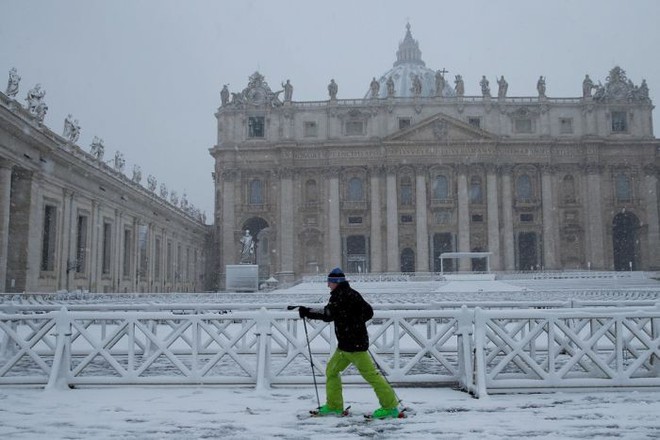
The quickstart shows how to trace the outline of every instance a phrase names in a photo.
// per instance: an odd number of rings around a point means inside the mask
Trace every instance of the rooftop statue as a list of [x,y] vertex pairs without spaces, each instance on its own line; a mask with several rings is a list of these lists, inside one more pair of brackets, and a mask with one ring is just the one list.
[[80,126],[77,119],[73,121],[72,115],[68,114],[64,122],[63,137],[69,140],[72,144],[77,142],[80,134]]
[[370,84],[371,96],[373,98],[378,98],[379,91],[380,89],[380,85],[378,81],[377,81],[375,77],[374,76]]
[[389,97],[393,97],[395,94],[395,85],[393,80],[391,76],[389,76],[387,82],[386,81],[387,92],[387,96]]
[[134,164],[132,174],[132,181],[136,183],[140,183],[142,178],[142,174],[140,165]]
[[147,188],[154,193],[157,187],[157,180],[153,175],[149,175],[147,179]]
[[282,85],[284,92],[284,101],[286,102],[290,102],[292,101],[293,87],[291,84],[289,79],[287,79],[286,83],[282,83]]
[[222,89],[220,93],[221,95],[221,104],[222,106],[226,106],[229,102],[229,95],[228,86],[229,85],[225,84]]
[[596,87],[593,82],[590,78],[588,74],[586,74],[582,84],[582,88],[583,98],[588,98],[592,96],[592,90]]
[[166,185],[163,183],[161,183],[160,188],[160,194],[161,198],[166,199],[167,199],[168,195],[168,191]]
[[546,84],[544,76],[540,76],[538,81],[537,82],[537,86],[538,96],[541,97],[546,97]]
[[34,88],[28,91],[27,97],[26,99],[28,103],[28,110],[31,114],[35,116],[40,123],[43,122],[45,115],[49,107],[43,101],[46,91],[42,90],[40,84],[36,84]]
[[8,82],[5,94],[12,98],[16,96],[19,90],[19,85],[21,78],[17,72],[17,70],[14,66],[9,72]]
[[436,96],[442,97],[444,92],[445,82],[444,73],[446,73],[447,72],[443,69],[442,71],[438,70],[435,75]]
[[103,140],[99,138],[95,135],[94,137],[91,144],[90,145],[90,151],[91,155],[99,161],[102,161],[104,154],[104,149]]
[[123,172],[125,165],[125,161],[124,157],[122,153],[118,151],[116,151],[114,158],[114,169],[120,172]]
[[330,83],[328,85],[328,92],[331,100],[336,100],[338,90],[338,86],[334,79],[331,79]]
[[490,97],[491,95],[490,91],[489,82],[485,76],[484,74],[481,79],[480,84],[483,98],[484,97]]
[[456,74],[454,84],[455,82],[455,90],[456,96],[463,97],[465,92],[464,87],[464,82],[462,78],[462,75],[457,75]]
[[170,194],[170,203],[175,206],[178,206],[179,200],[177,192],[173,190]]
[[508,90],[508,84],[507,82],[502,75],[500,79],[497,80],[498,86],[498,98],[501,99],[505,98]]

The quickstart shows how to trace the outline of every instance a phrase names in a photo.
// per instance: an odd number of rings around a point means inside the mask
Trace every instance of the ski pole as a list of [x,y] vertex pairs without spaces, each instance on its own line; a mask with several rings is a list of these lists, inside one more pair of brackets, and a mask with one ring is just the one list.
[[[317,408],[321,408],[320,401],[318,387],[315,374],[310,343],[307,326],[305,317],[303,320],[304,328],[309,357],[312,373],[315,391],[317,402]],[[286,310],[293,310],[301,306],[288,306]]]

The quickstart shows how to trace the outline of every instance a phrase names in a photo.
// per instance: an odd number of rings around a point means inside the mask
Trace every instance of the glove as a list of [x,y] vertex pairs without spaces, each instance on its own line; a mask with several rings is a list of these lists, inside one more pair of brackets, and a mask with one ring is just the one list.
[[298,309],[300,319],[301,318],[306,318],[310,315],[309,314],[310,309],[306,307],[302,306],[301,305]]

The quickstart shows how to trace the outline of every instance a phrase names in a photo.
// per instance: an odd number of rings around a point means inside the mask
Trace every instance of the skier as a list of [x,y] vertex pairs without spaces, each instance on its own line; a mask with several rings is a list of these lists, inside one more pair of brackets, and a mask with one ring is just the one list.
[[398,400],[394,391],[385,378],[378,372],[368,351],[369,345],[369,338],[365,322],[373,317],[373,309],[356,290],[352,289],[344,274],[340,268],[334,268],[327,277],[327,284],[331,291],[329,300],[326,306],[321,309],[312,309],[302,306],[298,308],[300,318],[318,319],[328,322],[334,321],[335,332],[338,343],[338,347],[329,360],[326,369],[326,404],[322,405],[314,414],[323,416],[328,415],[341,415],[345,412],[342,391],[341,373],[351,364],[355,365],[361,375],[373,388],[378,398],[381,407],[373,412],[371,417],[377,419],[401,417],[398,407]]

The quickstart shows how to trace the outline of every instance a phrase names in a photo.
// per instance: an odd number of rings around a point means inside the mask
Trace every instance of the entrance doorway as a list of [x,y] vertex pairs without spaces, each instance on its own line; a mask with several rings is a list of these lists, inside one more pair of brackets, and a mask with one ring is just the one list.
[[614,270],[618,271],[631,270],[637,270],[639,265],[639,219],[632,213],[627,212],[618,214],[613,218],[612,226],[613,248],[613,256]]
[[521,232],[518,236],[518,270],[535,270],[539,265],[538,258],[537,245],[538,241],[536,232]]
[[401,253],[401,272],[415,272],[415,256],[413,250],[410,248],[405,248]]
[[354,235],[346,237],[346,267],[347,273],[361,273],[369,271],[367,256],[368,255],[367,248],[367,241],[365,235]]
[[441,263],[440,256],[442,253],[453,252],[454,250],[452,237],[452,233],[436,233],[433,237],[433,267],[434,272],[454,272],[454,259],[448,259],[444,260],[443,266],[441,269]]

